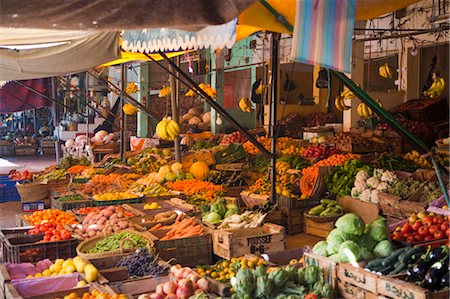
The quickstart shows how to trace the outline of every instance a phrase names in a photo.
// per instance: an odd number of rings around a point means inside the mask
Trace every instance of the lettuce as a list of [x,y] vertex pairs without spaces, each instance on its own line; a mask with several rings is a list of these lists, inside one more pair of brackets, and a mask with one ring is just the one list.
[[372,260],[374,257],[374,256],[368,249],[364,247],[360,247],[361,256],[361,260],[368,261],[368,260]]
[[342,243],[339,248],[339,257],[341,261],[346,263],[359,261],[361,257],[361,251],[359,247],[354,241],[349,240]]
[[346,234],[342,231],[336,228],[331,231],[327,237],[326,242],[327,240],[327,246],[326,250],[329,255],[331,255],[335,253],[338,253],[340,245],[347,240],[347,238]]
[[385,257],[391,255],[391,254],[393,250],[393,245],[390,240],[384,240],[377,244],[373,250],[373,254],[378,257]]
[[372,251],[377,244],[378,242],[371,237],[371,236],[367,234],[364,234],[357,239],[357,243],[360,247],[364,247],[368,249],[370,251]]
[[337,220],[335,224],[336,228],[337,228],[344,232],[348,234],[351,234],[356,236],[360,236],[364,233],[365,225],[362,219],[357,215],[353,213],[349,213],[344,215]]
[[317,243],[316,244],[312,249],[313,253],[323,256],[327,256],[329,255],[327,251],[327,245],[328,245],[326,241],[321,241]]

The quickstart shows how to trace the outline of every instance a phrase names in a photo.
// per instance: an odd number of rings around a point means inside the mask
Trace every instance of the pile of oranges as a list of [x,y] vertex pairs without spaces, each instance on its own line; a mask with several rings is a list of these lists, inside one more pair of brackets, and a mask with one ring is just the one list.
[[[124,294],[116,294],[112,295],[102,292],[98,290],[95,289],[91,291],[93,292],[87,293],[87,292],[80,296],[76,293],[70,293],[70,294],[63,297],[63,299],[125,299],[128,297]],[[57,298],[55,299],[59,299],[61,298]]]
[[27,220],[30,225],[35,225],[40,224],[46,222],[50,222],[54,224],[66,224],[68,225],[77,223],[76,217],[72,213],[55,209],[45,209],[47,210],[37,211],[34,212],[30,215],[24,215],[25,220]]

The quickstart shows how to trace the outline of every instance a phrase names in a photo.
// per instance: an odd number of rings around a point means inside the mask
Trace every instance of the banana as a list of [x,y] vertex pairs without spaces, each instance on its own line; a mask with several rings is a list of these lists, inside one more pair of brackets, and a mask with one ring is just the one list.
[[388,78],[392,78],[392,73],[388,64],[389,63],[385,63],[385,69],[388,76]]
[[354,97],[353,91],[352,93],[348,88],[347,90],[343,91],[340,95],[341,97],[345,99]]
[[239,102],[239,106],[242,111],[247,113],[251,113],[253,110],[252,104],[248,98],[242,97]]
[[382,103],[379,99],[376,99],[376,101],[381,108],[385,108],[384,107]]
[[365,119],[369,118],[373,116],[373,111],[364,103],[360,103],[357,108],[357,112],[360,117],[364,119]]
[[132,82],[128,84],[126,88],[126,93],[131,94],[135,93],[139,90],[137,86],[134,82]]
[[179,135],[180,131],[180,127],[176,121],[167,119],[168,118],[164,118],[157,124],[156,128],[156,132],[159,138],[163,140],[171,141],[175,139]]
[[342,97],[340,96],[336,96],[335,101],[335,105],[336,109],[340,111],[344,111],[344,109],[341,104],[341,101]]
[[384,78],[392,78],[392,73],[389,67],[388,63],[383,64],[385,65],[380,66],[378,72],[379,70],[379,75]]
[[130,115],[136,114],[139,110],[134,106],[131,104],[127,103],[122,107],[124,108],[122,108],[125,114]]
[[163,98],[161,97],[166,97],[170,95],[171,91],[170,87],[167,87],[163,85],[163,88],[160,90],[159,91],[158,97]]
[[255,91],[256,96],[257,95],[261,95],[263,91],[263,86],[262,81]]
[[433,98],[437,97],[441,96],[441,95],[445,88],[445,79],[440,77],[435,77],[432,84],[429,89],[423,92],[423,96]]

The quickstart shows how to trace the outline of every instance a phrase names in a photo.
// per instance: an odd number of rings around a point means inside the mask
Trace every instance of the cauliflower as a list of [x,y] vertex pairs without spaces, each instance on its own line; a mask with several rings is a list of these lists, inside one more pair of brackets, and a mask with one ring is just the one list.
[[370,200],[373,204],[374,203],[378,204],[379,201],[378,196],[379,191],[377,190],[372,190],[370,196]]
[[370,177],[366,182],[368,187],[374,189],[376,189],[378,185],[381,182],[377,179],[379,178],[374,177]]
[[362,192],[358,190],[357,187],[353,187],[351,191],[351,197],[358,198],[360,195],[361,193]]
[[363,191],[362,191],[359,198],[363,201],[368,202],[370,202],[371,189],[367,189]]
[[386,171],[382,174],[381,179],[381,181],[389,183],[395,183],[393,182],[397,181],[397,177],[395,173],[390,171]]
[[365,182],[369,177],[368,173],[364,170],[360,170],[356,175],[355,179],[357,183],[358,182]]
[[376,190],[380,191],[384,191],[388,189],[389,187],[388,183],[384,182],[380,182],[377,187]]
[[386,170],[380,169],[374,169],[373,173],[373,177],[375,177],[379,179],[380,177],[381,179],[381,177],[385,171]]
[[365,181],[355,181],[355,186],[354,186],[359,193],[368,188],[368,187]]

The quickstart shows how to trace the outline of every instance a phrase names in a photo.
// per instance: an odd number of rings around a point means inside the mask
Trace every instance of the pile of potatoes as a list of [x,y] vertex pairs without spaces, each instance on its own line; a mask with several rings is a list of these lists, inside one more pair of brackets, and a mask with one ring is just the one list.
[[107,235],[119,232],[125,229],[134,229],[132,222],[127,220],[123,211],[117,210],[115,206],[110,206],[103,209],[99,212],[92,212],[87,215],[86,216],[81,224],[77,225],[75,229],[75,233],[82,239],[92,238],[93,237]]

